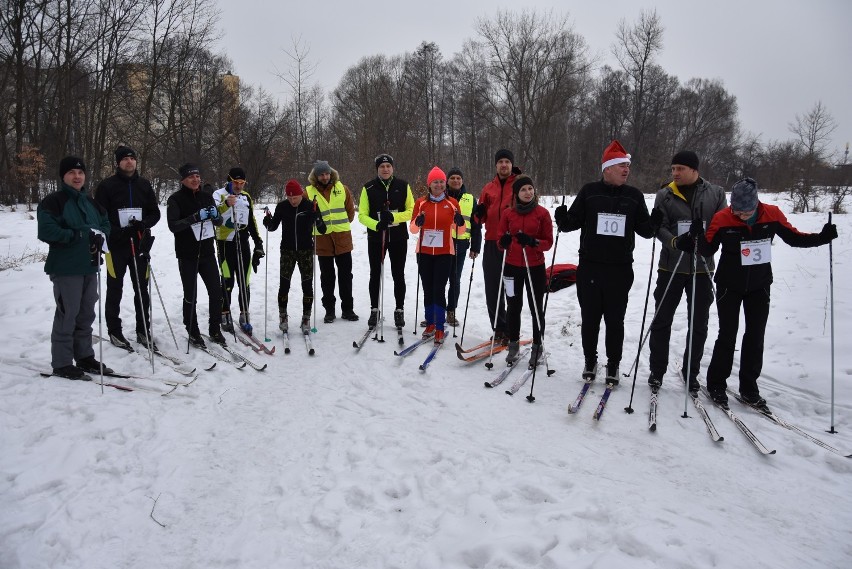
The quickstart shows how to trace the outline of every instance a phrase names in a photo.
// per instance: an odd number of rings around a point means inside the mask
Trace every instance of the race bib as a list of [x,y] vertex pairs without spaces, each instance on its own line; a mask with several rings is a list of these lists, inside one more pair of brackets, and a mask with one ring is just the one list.
[[431,229],[429,230],[425,230],[423,234],[422,245],[428,247],[442,247],[444,244],[444,234],[443,230],[435,230]]
[[622,214],[600,213],[598,215],[597,228],[597,233],[598,235],[625,237],[625,232],[626,216]]
[[141,221],[142,219],[142,208],[119,208],[118,211],[119,225],[123,228],[128,226],[130,221],[135,219]]
[[740,245],[741,262],[742,266],[749,266],[771,263],[771,239],[761,239],[763,240],[742,241]]
[[212,222],[197,222],[191,225],[195,237],[197,241],[200,241],[214,237],[214,227]]
[[235,225],[244,227],[249,224],[250,211],[247,203],[241,199],[238,200],[233,207],[233,212]]
[[514,277],[505,277],[503,279],[505,295],[510,298],[515,296],[514,287]]

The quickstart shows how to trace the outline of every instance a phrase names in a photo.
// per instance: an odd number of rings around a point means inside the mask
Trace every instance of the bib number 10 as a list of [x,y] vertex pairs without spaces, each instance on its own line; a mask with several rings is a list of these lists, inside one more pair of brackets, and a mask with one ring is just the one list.
[[621,214],[617,214],[599,213],[597,223],[597,235],[614,236],[624,237],[625,235],[626,216]]

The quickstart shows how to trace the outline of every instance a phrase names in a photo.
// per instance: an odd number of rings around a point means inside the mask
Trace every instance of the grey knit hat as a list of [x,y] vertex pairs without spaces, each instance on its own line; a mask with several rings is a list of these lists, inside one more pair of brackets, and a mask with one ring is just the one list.
[[744,178],[733,185],[731,191],[731,210],[739,212],[746,212],[753,211],[758,206],[758,186],[756,181],[751,178]]
[[325,173],[331,173],[331,168],[328,162],[323,160],[319,160],[314,163],[313,167],[313,171],[314,175],[318,176]]

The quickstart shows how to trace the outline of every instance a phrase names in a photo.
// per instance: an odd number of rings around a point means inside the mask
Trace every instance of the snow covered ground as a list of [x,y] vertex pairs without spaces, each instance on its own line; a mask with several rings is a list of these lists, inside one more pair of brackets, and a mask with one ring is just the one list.
[[[566,406],[579,392],[582,361],[576,293],[572,287],[550,296],[546,342],[555,376],[535,378],[535,404],[527,403],[528,385],[513,397],[482,386],[498,372],[457,360],[451,339],[425,374],[416,369],[428,350],[424,346],[404,361],[394,356],[394,332],[386,326],[384,345],[371,340],[356,354],[351,344],[365,329],[369,309],[365,229],[356,223],[355,281],[357,322],[317,323],[316,356],[309,357],[297,337],[288,356],[274,333],[280,233],[269,234],[268,334],[280,344],[274,357],[239,349],[250,358],[270,364],[266,371],[238,370],[223,363],[166,398],[143,391],[127,393],[86,383],[41,378],[33,370],[49,366],[49,339],[54,303],[42,262],[0,272],[0,364],[0,566],[4,568],[589,568],[846,568],[852,566],[852,460],[840,457],[732,402],[732,408],[776,455],[762,457],[719,409],[708,409],[725,442],[713,443],[673,373],[661,392],[657,432],[648,432],[647,348],[643,353],[631,415],[624,412],[630,398],[630,380],[614,392],[600,423],[590,418],[603,389],[596,384],[577,415],[567,415]],[[773,249],[774,284],[761,391],[777,414],[839,449],[852,453],[852,285],[849,280],[852,218],[838,214],[839,238],[834,244],[836,367],[835,435],[824,432],[831,425],[828,248],[794,250],[778,240]],[[181,289],[170,234],[163,220],[155,229],[154,270],[182,350],[173,345],[159,301],[153,321],[160,346],[200,367],[213,361],[198,351],[184,357],[186,337],[180,324]],[[34,213],[0,212],[0,257],[8,259],[48,248],[37,240]],[[638,239],[634,282],[626,320],[625,360],[632,360],[638,343],[652,242]],[[476,263],[464,345],[488,338],[480,263]],[[146,359],[104,346],[104,362],[121,372],[150,373]],[[263,335],[264,266],[253,279],[253,317],[258,335]],[[409,256],[406,340],[413,339],[416,264]],[[559,235],[556,262],[576,262],[577,232]],[[819,231],[826,214],[790,215],[791,222],[804,231]],[[685,307],[673,333],[673,371],[685,338]],[[175,373],[158,363],[154,378],[136,383],[158,388]],[[127,282],[122,310],[126,333],[132,332],[132,296]],[[714,307],[704,365],[706,369],[716,330]],[[301,292],[293,286],[290,312],[296,312]],[[462,309],[469,281],[470,261],[463,276]]]

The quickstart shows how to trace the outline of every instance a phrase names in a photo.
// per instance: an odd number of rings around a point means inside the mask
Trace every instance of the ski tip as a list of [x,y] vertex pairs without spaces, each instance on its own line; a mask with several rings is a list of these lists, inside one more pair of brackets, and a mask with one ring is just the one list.
[[512,396],[514,394],[511,391],[507,390],[504,392],[508,395]]
[[[355,340],[354,342],[353,340],[352,347],[357,349],[358,348],[358,344]],[[289,353],[289,351],[286,351],[286,353]]]
[[426,370],[426,366],[425,368],[422,364],[419,366],[419,370],[421,371],[425,371]]
[[286,347],[288,348],[285,348],[284,353],[286,354],[290,354],[290,348]]
[[484,382],[484,386],[487,388],[493,388],[493,385],[489,382],[485,381],[487,382]]
[[310,349],[308,353],[309,353],[310,357],[311,356],[315,355],[315,351],[314,349]]
[[654,432],[656,431],[656,423],[653,424],[649,426],[649,431]]

